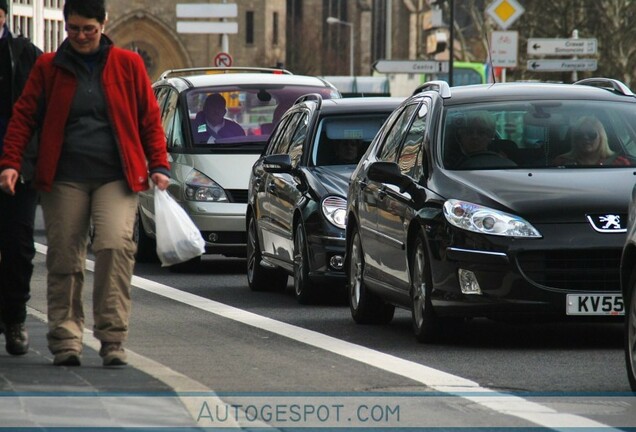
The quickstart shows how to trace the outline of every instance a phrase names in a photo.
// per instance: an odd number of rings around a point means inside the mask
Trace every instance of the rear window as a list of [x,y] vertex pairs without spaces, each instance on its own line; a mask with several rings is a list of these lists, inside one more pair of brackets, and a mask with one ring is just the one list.
[[[303,86],[264,86],[255,84],[250,86],[197,88],[189,91],[186,96],[186,102],[191,132],[195,146],[207,146],[211,144],[221,144],[240,145],[244,143],[266,142],[276,123],[297,98],[308,93],[318,93],[325,99],[341,97],[332,88]],[[209,97],[208,112],[206,116],[206,101]],[[218,107],[224,103],[226,108]]]
[[513,102],[467,105],[448,108],[445,113],[444,130],[441,147],[444,166],[449,169],[493,169],[522,167],[545,168],[566,168],[589,167],[609,168],[634,165],[636,160],[636,105],[629,103],[623,103],[579,100],[573,101],[546,100],[542,101]]
[[312,163],[317,166],[326,165],[336,165],[357,164],[380,128],[391,112],[381,114],[354,114],[324,117],[319,123],[312,151]]

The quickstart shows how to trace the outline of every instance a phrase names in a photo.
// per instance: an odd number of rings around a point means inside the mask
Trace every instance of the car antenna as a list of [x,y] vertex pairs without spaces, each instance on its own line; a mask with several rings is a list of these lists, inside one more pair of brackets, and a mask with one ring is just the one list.
[[488,63],[492,79],[492,84],[493,84],[497,83],[494,68],[492,62],[492,52],[489,39],[486,32],[486,28],[484,25],[484,31],[485,41],[487,46],[488,52]]

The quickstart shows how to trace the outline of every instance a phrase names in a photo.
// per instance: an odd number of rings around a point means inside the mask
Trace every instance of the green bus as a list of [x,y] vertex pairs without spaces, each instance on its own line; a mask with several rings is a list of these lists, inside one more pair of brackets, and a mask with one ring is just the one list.
[[[486,64],[474,62],[463,62],[455,61],[453,64],[453,86],[457,86],[487,83],[487,69]],[[439,74],[422,75],[423,82],[434,79],[439,80],[448,81],[448,73],[437,73]]]

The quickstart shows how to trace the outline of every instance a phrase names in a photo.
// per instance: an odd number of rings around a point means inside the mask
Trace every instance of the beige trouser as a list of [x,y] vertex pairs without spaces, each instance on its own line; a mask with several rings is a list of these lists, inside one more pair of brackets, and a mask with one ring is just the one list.
[[93,297],[94,335],[98,340],[106,342],[123,342],[127,336],[131,306],[130,287],[134,266],[135,244],[133,238],[134,223],[138,200],[137,194],[130,191],[125,181],[115,181],[107,184],[55,182],[51,191],[40,193],[48,246],[46,262],[48,271],[47,292],[49,331],[47,335],[49,349],[53,354],[69,349],[81,352],[84,317],[82,302],[82,293],[89,226],[91,219],[95,230],[92,248],[95,257]]

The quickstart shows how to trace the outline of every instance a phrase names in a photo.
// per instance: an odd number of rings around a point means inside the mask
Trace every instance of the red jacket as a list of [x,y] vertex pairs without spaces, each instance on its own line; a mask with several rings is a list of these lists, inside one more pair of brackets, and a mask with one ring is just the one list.
[[[157,171],[169,175],[165,137],[161,121],[159,108],[141,57],[135,53],[111,45],[102,75],[102,83],[112,128],[118,145],[126,179],[131,190],[136,193],[149,187],[148,171]],[[65,136],[65,127],[77,85],[74,74],[53,62],[57,53],[47,53],[39,57],[20,97],[14,106],[4,142],[3,155],[0,159],[0,169],[13,168],[19,171],[24,151],[37,125],[38,101],[44,94],[45,111],[40,138],[40,144],[35,176],[35,187],[50,192]]]

